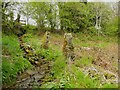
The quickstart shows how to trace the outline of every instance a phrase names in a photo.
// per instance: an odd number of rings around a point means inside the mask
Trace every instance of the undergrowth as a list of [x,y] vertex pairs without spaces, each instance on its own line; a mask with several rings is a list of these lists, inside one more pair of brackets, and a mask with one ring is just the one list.
[[[34,49],[35,53],[43,57],[44,57],[45,60],[52,61],[54,62],[51,71],[52,76],[52,80],[54,77],[54,80],[47,82],[40,87],[35,87],[38,88],[49,88],[53,89],[60,88],[99,88],[97,87],[104,88],[117,88],[117,85],[111,84],[105,84],[101,86],[100,85],[101,82],[99,80],[93,79],[83,73],[81,69],[85,67],[85,66],[89,66],[91,65],[94,58],[89,56],[83,56],[74,61],[74,64],[71,65],[70,69],[68,69],[68,64],[66,63],[67,61],[63,55],[62,52],[61,47],[52,43],[52,44],[50,43],[49,49],[44,49],[41,47],[41,43],[42,37],[40,36],[35,35],[31,34],[26,34],[23,39],[25,43],[30,44],[30,46]],[[22,57],[23,55],[23,53],[19,46],[19,43],[17,37],[13,35],[9,36],[3,35],[3,82],[6,83],[10,82],[14,79],[12,78],[16,78],[16,76],[19,71],[23,71],[26,68],[31,67],[30,63],[24,58]],[[74,36],[73,42],[75,46],[79,45],[83,47],[90,47],[94,46],[95,47],[104,48],[110,44],[107,43],[110,43],[109,39],[101,38],[103,37],[96,38],[93,36],[94,38],[89,37],[87,38],[83,38],[79,33],[78,38],[75,39],[76,36]],[[99,40],[102,41],[101,45],[97,44],[99,42],[92,43],[86,41],[90,41],[88,40],[95,41]],[[58,36],[55,38],[51,38],[56,40],[58,39],[62,39],[60,35],[55,35]],[[55,37],[55,36],[53,33],[52,35]],[[115,42],[113,39],[112,40]]]
[[23,57],[23,52],[20,48],[19,42],[17,36],[13,35],[7,36],[9,35],[4,35],[3,33],[2,38],[2,46],[3,44],[2,49],[2,77],[3,85],[4,83],[9,84],[15,80],[16,80],[17,74],[24,71],[26,69],[32,67],[28,60],[24,58]]

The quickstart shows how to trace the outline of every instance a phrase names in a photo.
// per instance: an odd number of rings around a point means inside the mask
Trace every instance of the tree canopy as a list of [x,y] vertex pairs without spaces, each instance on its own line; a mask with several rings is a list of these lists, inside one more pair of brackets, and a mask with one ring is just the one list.
[[[2,5],[3,23],[4,24],[3,27],[8,22],[14,22],[14,13],[15,5],[19,6],[19,14],[25,16],[26,18],[26,24],[28,25],[30,21],[29,20],[29,19],[33,19],[36,23],[38,31],[46,29],[47,30],[55,31],[58,30],[72,32],[81,32],[85,31],[92,32],[97,32],[95,31],[98,27],[100,28],[102,33],[104,32],[104,34],[116,33],[118,28],[116,27],[117,25],[117,13],[116,9],[119,7],[115,7],[117,3],[116,3],[111,6],[111,3],[94,3],[72,2],[33,2],[19,3],[3,2]],[[11,10],[9,10],[8,12],[7,7],[12,7]],[[114,20],[114,24],[111,24],[111,22],[113,23]],[[110,30],[108,30],[109,27]],[[12,28],[11,24],[10,25]],[[107,26],[108,28],[106,28]]]

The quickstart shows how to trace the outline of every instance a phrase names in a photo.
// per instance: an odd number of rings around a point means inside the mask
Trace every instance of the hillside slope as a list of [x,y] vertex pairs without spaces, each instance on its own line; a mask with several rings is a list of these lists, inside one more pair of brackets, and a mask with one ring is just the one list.
[[[36,66],[32,65],[29,61],[29,60],[23,57],[24,53],[23,52],[21,48],[20,50],[19,40],[16,36],[12,35],[12,36],[3,35],[3,56],[2,54],[3,60],[3,84],[6,86],[11,82],[13,81],[12,77],[13,78],[15,79],[13,80],[21,83],[15,85],[15,87],[24,87],[45,88],[99,88],[117,88],[118,74],[118,63],[117,48],[118,48],[117,44],[117,40],[115,37],[111,38],[92,36],[94,37],[87,36],[80,34],[73,34],[73,42],[75,49],[75,53],[76,57],[74,62],[71,66],[70,70],[68,70],[68,64],[66,64],[66,61],[62,53],[63,37],[63,35],[55,34],[51,33],[51,35],[49,49],[46,50],[41,48],[41,41],[43,37],[43,35],[41,35],[25,34],[23,40],[26,44],[30,45],[34,50],[35,53],[43,57],[44,58],[40,59],[42,61],[37,61],[37,63],[45,61],[49,62],[48,64],[44,64]],[[41,74],[39,73],[44,73],[46,67],[49,73],[44,77],[46,78],[41,78],[46,74]],[[50,66],[51,64],[51,68],[48,68],[46,65]],[[32,83],[30,84],[28,86],[28,83]]]

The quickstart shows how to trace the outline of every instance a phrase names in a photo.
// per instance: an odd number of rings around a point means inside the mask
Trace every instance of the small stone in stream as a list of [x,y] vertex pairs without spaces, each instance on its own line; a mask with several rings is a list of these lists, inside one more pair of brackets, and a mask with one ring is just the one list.
[[38,72],[42,75],[46,74],[45,73],[45,71]]
[[29,60],[31,63],[32,64],[34,65],[34,60]]
[[35,71],[31,70],[27,70],[26,72],[28,75],[32,75],[35,74]]
[[36,74],[35,76],[34,74],[35,82],[36,82],[42,78],[43,78],[43,75]]
[[34,61],[35,65],[40,66],[42,64],[40,62],[36,61],[35,62]]

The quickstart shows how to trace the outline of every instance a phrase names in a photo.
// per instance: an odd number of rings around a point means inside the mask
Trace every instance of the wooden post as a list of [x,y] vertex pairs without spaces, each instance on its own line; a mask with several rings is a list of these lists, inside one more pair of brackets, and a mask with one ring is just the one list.
[[46,32],[43,38],[42,42],[42,46],[44,49],[48,49],[49,45],[50,33],[51,32],[46,31]]
[[72,38],[73,38],[71,33],[65,33],[64,36],[64,41],[62,49],[63,53],[67,59],[68,61],[68,63],[72,61],[74,61],[74,56],[75,58],[74,51],[74,46],[73,48]]

